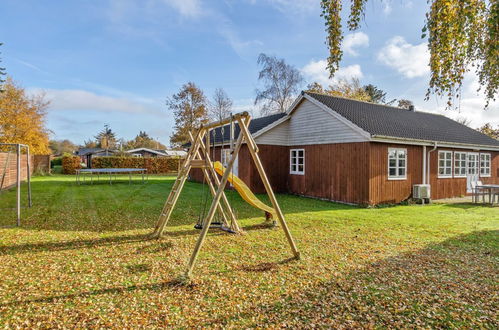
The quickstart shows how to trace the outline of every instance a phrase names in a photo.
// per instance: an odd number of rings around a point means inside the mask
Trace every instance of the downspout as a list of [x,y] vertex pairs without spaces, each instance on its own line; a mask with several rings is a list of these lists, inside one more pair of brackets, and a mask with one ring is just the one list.
[[427,156],[426,147],[427,146],[423,145],[423,156],[422,173],[422,184],[426,184],[426,158]]
[[426,177],[428,184],[430,181],[430,170],[431,164],[430,166],[431,153],[435,151],[437,148],[437,142],[434,142],[434,147],[428,152],[427,167],[427,173]]

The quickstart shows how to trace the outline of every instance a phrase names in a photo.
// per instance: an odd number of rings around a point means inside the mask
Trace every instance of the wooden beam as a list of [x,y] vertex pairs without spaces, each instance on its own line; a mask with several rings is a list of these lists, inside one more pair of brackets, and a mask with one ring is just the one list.
[[[270,200],[275,210],[281,226],[285,234],[294,256],[296,259],[300,259],[300,253],[297,248],[293,238],[290,232],[284,217],[271,186],[269,182],[257,152],[252,148],[248,148],[256,166]],[[240,135],[244,135],[246,140],[248,144],[256,145],[249,131],[247,124],[251,118],[247,118],[245,123],[245,119],[239,120],[240,130],[241,131]]]
[[242,143],[242,139],[243,135],[241,133],[237,141],[234,152],[228,164],[219,186],[216,194],[212,202],[210,209],[206,218],[203,223],[203,227],[192,254],[190,258],[188,266],[185,275],[186,279],[190,278],[198,255],[201,248],[205,240],[208,231],[212,221],[218,204],[224,191],[226,185],[236,157],[241,147]]
[[249,115],[249,113],[245,111],[244,112],[238,113],[219,121],[214,122],[201,125],[200,129],[205,129],[207,130],[225,125],[231,122],[232,121],[238,120],[241,118],[247,118]]

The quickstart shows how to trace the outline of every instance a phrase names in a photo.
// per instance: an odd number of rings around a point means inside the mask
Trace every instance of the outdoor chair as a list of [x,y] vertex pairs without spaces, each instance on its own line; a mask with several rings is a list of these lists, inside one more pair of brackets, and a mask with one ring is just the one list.
[[486,194],[484,190],[478,187],[482,185],[483,185],[481,181],[473,181],[475,182],[471,182],[472,198],[472,202],[478,202],[480,195],[482,198],[482,202],[485,202],[485,196]]

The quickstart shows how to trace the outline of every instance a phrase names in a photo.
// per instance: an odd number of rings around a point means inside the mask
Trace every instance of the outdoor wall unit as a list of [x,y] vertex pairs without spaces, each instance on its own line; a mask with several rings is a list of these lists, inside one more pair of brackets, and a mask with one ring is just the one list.
[[431,192],[430,185],[428,184],[415,184],[417,185],[413,185],[413,198],[416,199],[422,199],[420,200],[428,199],[428,201],[431,197]]

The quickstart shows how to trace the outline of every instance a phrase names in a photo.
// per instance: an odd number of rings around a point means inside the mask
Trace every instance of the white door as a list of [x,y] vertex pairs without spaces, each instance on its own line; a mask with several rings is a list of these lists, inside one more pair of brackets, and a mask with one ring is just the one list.
[[471,183],[479,180],[479,154],[477,153],[468,153],[467,158],[467,191],[468,193],[472,192],[471,187]]
[[[227,166],[231,156],[230,149],[222,149],[221,154],[221,162],[224,167],[228,167]],[[233,173],[236,177],[238,174],[238,156],[236,156],[231,173]]]

